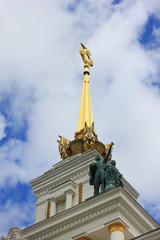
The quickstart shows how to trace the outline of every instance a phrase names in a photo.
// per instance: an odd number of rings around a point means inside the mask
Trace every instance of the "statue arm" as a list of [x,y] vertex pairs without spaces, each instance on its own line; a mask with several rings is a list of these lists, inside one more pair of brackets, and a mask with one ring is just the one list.
[[112,147],[114,144],[115,143],[111,142],[108,152],[103,161],[105,164],[106,164],[108,160],[111,153]]

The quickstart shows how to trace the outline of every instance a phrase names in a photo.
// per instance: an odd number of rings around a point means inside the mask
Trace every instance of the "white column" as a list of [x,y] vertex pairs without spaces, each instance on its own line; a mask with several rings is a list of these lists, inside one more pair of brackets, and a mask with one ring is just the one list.
[[56,200],[55,199],[51,199],[50,204],[51,204],[50,207],[50,217],[56,214]]
[[121,223],[117,222],[114,223],[110,225],[109,226],[110,236],[110,240],[125,240],[124,234],[125,230],[125,225]]
[[73,207],[72,206],[72,202],[73,192],[70,190],[69,189],[66,193],[66,209]]

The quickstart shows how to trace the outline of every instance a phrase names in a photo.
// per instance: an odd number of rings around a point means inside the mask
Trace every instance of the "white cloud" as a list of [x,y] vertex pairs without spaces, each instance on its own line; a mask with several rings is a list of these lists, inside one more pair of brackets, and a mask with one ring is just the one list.
[[1,218],[0,219],[0,235],[3,236],[7,236],[8,230],[13,227],[18,227],[21,229],[25,228],[26,227],[26,223],[29,224],[30,222],[30,225],[34,223],[35,213],[35,208],[33,208],[32,201],[33,197],[32,193],[29,192],[28,196],[26,197],[28,198],[26,202],[23,202],[15,203],[12,201],[7,201],[3,206],[0,211]]
[[4,138],[6,136],[5,131],[6,123],[5,119],[3,115],[0,115],[0,139],[1,141],[3,137]]
[[[151,85],[152,81],[158,80],[160,56],[158,50],[147,50],[142,47],[137,40],[150,13],[158,14],[160,7],[157,1],[140,0],[136,1],[123,0],[121,4],[113,6],[110,1],[80,1],[74,12],[68,12],[67,8],[73,1],[25,1],[16,0],[12,2],[8,0],[0,0],[0,51],[1,55],[0,62],[0,81],[1,87],[0,91],[1,97],[15,93],[11,103],[12,126],[16,129],[26,120],[28,124],[27,141],[13,139],[7,142],[0,150],[2,171],[0,175],[0,184],[4,185],[6,180],[10,179],[13,184],[19,181],[28,181],[50,169],[55,162],[60,161],[56,140],[59,134],[69,139],[73,139],[78,126],[78,121],[82,89],[83,77],[82,72],[83,64],[78,52],[80,42],[87,44],[92,53],[95,64],[90,76],[92,101],[96,132],[103,143],[115,141],[113,156],[117,161],[117,166],[127,180],[141,193],[143,198],[156,202],[160,193],[157,183],[160,179],[158,170],[160,166],[159,160],[160,156],[159,144],[160,140],[160,103],[159,90]],[[157,186],[156,192],[152,186]],[[1,131],[3,136],[4,124]]]

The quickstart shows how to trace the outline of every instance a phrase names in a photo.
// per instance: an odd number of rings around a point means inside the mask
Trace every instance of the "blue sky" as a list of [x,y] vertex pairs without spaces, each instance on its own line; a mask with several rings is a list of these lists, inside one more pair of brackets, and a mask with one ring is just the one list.
[[[33,179],[44,173],[56,163],[61,160],[58,151],[57,140],[59,134],[70,139],[74,139],[74,133],[77,131],[83,80],[81,59],[78,52],[81,42],[87,45],[91,50],[95,64],[90,74],[93,111],[96,132],[100,140],[104,143],[115,141],[115,145],[113,155],[117,162],[117,166],[127,180],[141,195],[139,199],[140,204],[160,223],[160,205],[159,200],[160,188],[156,183],[160,181],[159,170],[160,165],[159,161],[160,153],[159,147],[160,137],[160,47],[160,7],[158,1],[137,0],[133,1],[128,0],[102,1],[77,0],[57,1],[25,1],[15,0],[13,4],[10,0],[0,0],[0,14],[1,18],[0,33],[0,50],[1,54],[0,67],[0,159],[1,163],[0,184],[0,235],[6,235],[10,227],[16,226],[22,229],[34,223],[35,219],[35,208],[36,198],[29,183]],[[141,169],[145,169],[143,176]]]

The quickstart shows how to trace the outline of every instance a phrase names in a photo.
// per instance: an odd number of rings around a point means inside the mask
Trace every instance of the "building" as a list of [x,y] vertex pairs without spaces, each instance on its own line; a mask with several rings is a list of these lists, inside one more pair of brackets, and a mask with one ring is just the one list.
[[94,196],[93,186],[89,185],[89,167],[91,163],[95,161],[95,158],[98,154],[102,160],[108,152],[110,144],[105,145],[99,141],[94,128],[89,79],[89,68],[93,66],[93,60],[90,58],[91,54],[87,48],[82,43],[82,47],[80,53],[84,62],[84,79],[82,97],[79,121],[78,130],[75,134],[75,139],[71,141],[61,136],[59,142],[59,149],[62,160],[41,176],[31,181],[32,188],[37,197],[36,210],[36,224],[22,230],[18,228],[11,228],[6,238],[1,236],[1,240],[107,240],[131,240],[135,239],[156,240],[160,239],[160,227],[156,221],[141,207],[137,201],[139,194],[123,177],[122,181],[124,187],[111,188]]

